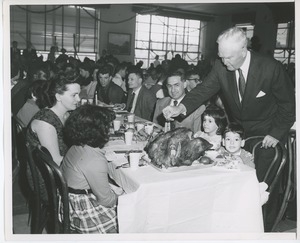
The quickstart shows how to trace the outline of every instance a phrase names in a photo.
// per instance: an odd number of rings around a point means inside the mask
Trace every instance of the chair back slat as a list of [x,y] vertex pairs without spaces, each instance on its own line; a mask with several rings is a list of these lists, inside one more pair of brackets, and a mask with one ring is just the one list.
[[[48,233],[69,233],[70,228],[69,209],[68,189],[66,181],[59,167],[53,160],[49,152],[44,147],[40,146],[35,150],[35,164],[39,169],[45,181],[46,185],[46,189],[48,194],[49,212],[49,223],[51,226]],[[62,227],[60,227],[59,216],[59,195],[63,206],[63,214]]]

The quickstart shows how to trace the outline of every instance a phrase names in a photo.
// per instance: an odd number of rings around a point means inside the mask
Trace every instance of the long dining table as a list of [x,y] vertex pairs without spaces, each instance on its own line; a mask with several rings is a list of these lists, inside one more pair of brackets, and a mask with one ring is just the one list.
[[122,138],[109,141],[105,147],[108,160],[109,175],[126,192],[119,197],[117,209],[119,229],[119,233],[264,233],[259,183],[256,176],[255,170],[245,165],[240,165],[238,169],[229,169],[212,165],[181,168],[173,171],[162,170],[146,163],[136,169],[121,165],[128,164],[127,151],[142,150],[147,142],[136,141],[127,146]]

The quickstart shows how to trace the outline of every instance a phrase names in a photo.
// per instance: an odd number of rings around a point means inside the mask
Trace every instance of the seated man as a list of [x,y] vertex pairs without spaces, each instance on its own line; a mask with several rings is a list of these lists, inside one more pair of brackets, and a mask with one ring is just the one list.
[[134,113],[135,115],[147,120],[151,121],[152,119],[156,101],[156,96],[149,90],[143,85],[143,74],[141,69],[139,68],[133,67],[128,70],[128,84],[129,88],[128,97],[127,101],[126,108],[129,112]]
[[107,104],[116,104],[125,103],[125,94],[122,88],[113,82],[112,81],[112,70],[111,66],[107,65],[103,66],[101,66],[96,74],[98,83],[96,88],[97,92],[98,100]]
[[[167,97],[157,100],[154,114],[153,121],[154,122],[164,127],[166,121],[162,112],[163,109],[170,105],[178,106],[181,101],[184,97],[186,93],[186,83],[182,73],[177,71],[170,75],[167,79],[167,86],[168,92],[170,97]],[[205,105],[201,105],[199,108],[194,111],[191,115],[187,117],[181,122],[175,121],[174,122],[175,127],[173,128],[180,127],[185,127],[191,129],[195,133],[201,130],[201,124],[202,126],[201,117],[202,114],[205,110]]]
[[202,79],[201,81],[200,76],[195,70],[193,70],[189,72],[188,71],[186,81],[187,83],[186,88],[189,93],[193,88],[194,88],[198,85],[196,84],[202,83]]

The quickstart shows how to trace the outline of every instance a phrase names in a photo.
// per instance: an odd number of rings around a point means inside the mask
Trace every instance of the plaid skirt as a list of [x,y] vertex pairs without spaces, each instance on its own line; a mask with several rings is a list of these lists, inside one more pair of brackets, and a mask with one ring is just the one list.
[[[111,208],[107,208],[99,204],[95,195],[91,193],[87,195],[83,194],[77,194],[69,193],[69,202],[70,224],[70,229],[79,233],[117,233],[117,219],[116,206]],[[60,208],[60,214],[62,214],[62,208]]]

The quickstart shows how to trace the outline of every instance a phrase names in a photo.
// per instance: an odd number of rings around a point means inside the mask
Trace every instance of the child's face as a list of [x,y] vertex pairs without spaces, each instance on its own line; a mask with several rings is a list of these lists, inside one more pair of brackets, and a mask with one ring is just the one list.
[[218,129],[218,127],[216,123],[214,118],[210,116],[204,116],[203,122],[203,126],[204,132],[208,134],[209,135],[215,135]]
[[223,143],[223,147],[224,145],[226,149],[229,153],[234,154],[238,153],[240,151],[241,147],[243,147],[245,142],[240,136],[238,133],[231,132],[227,132],[225,135],[225,136],[222,141]]

